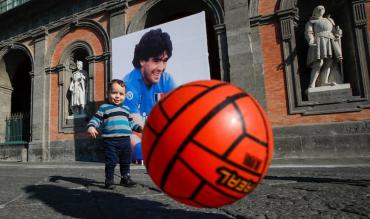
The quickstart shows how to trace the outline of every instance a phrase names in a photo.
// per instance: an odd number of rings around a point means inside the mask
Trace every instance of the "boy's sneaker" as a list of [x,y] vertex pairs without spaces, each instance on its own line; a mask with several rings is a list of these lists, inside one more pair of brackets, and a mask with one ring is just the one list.
[[115,188],[113,178],[112,180],[106,179],[105,182],[105,188],[108,189],[113,190]]
[[127,187],[135,187],[137,183],[133,181],[130,177],[131,176],[126,175],[128,176],[124,176],[121,178],[120,185]]

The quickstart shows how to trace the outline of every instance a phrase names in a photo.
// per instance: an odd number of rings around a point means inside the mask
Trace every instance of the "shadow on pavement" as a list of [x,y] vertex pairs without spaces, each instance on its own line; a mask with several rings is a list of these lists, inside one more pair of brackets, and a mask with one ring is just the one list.
[[[177,218],[175,219],[189,218],[193,219],[200,218],[207,218],[211,219],[216,218],[230,218],[225,215],[213,213],[206,213],[194,211],[187,209],[168,209],[166,204],[160,202],[130,197],[124,195],[117,192],[109,191],[89,190],[85,188],[69,188],[65,186],[53,185],[34,185],[23,188],[27,194],[29,199],[39,200],[59,213],[66,216],[78,218],[155,218]],[[88,187],[93,186],[103,187],[103,183],[96,182],[96,181],[84,178],[56,176],[51,176],[49,182],[56,182],[60,180],[66,181],[81,185]]]
[[56,182],[60,181],[70,182],[72,183],[81,185],[85,187],[96,186],[94,187],[104,188],[104,183],[102,182],[98,182],[94,180],[86,178],[73,177],[55,176],[50,176],[49,179],[50,182],[58,183]]
[[[76,184],[79,184],[86,187],[93,186],[99,187],[100,188],[104,188],[104,183],[102,182],[97,182],[97,181],[86,178],[71,177],[55,176],[51,176],[50,178],[49,176],[49,181],[52,182],[64,181],[69,182]],[[158,192],[163,192],[157,188],[150,185],[145,184],[140,182],[136,182],[137,184],[150,190]],[[115,174],[116,176],[117,177],[121,177],[120,176]]]
[[361,180],[346,179],[328,178],[312,177],[308,177],[284,176],[286,177],[280,176],[265,176],[264,179],[269,180],[284,180],[300,182],[322,183],[341,184],[342,184],[354,186],[366,187],[370,186],[370,180],[361,179]]

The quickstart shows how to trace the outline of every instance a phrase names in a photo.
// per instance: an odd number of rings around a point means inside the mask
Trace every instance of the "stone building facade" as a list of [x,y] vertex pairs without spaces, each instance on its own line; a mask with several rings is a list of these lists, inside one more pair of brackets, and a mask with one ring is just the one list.
[[[186,16],[205,11],[211,78],[232,82],[250,93],[259,101],[266,111],[274,130],[275,146],[274,159],[310,157],[318,158],[370,156],[370,68],[369,25],[370,3],[366,0],[316,0],[312,1],[294,0],[190,0],[183,1],[163,0],[107,0],[63,1],[29,0],[7,10],[1,10],[0,21],[0,160],[47,161],[96,161],[102,159],[100,141],[92,141],[85,133],[86,120],[104,99],[107,83],[111,77],[111,46],[113,38]],[[309,80],[309,69],[305,64],[307,44],[304,38],[304,27],[316,5],[323,5],[343,31],[343,61],[342,70],[344,81],[351,88],[345,92],[327,91],[311,97],[306,93]],[[87,118],[69,119],[68,98],[68,88],[70,75],[76,68],[75,60],[82,60],[87,79]],[[21,142],[6,140],[9,115],[27,114],[26,121],[29,125],[28,137]]]

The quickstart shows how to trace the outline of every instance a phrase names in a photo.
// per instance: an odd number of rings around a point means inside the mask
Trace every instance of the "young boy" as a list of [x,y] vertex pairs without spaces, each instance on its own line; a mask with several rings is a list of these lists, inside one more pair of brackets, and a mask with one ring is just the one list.
[[125,98],[126,86],[122,80],[114,79],[109,83],[108,92],[108,103],[101,105],[95,115],[91,119],[88,124],[88,133],[91,137],[96,138],[98,134],[97,128],[102,130],[102,136],[104,140],[105,162],[105,188],[110,189],[114,189],[114,170],[118,160],[120,165],[121,179],[120,184],[127,187],[134,187],[136,184],[130,177],[131,150],[130,141],[130,136],[133,130],[138,132],[142,132],[142,127],[135,123],[130,116],[129,108],[125,106],[121,105]]

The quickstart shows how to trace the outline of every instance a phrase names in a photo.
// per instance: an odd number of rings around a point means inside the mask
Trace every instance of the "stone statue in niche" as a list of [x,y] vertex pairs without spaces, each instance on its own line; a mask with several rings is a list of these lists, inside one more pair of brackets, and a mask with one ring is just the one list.
[[324,17],[325,11],[324,6],[320,5],[314,8],[312,16],[305,26],[305,37],[308,42],[309,46],[307,57],[307,65],[311,68],[309,90],[316,87],[327,86],[332,86],[343,83],[342,51],[341,44],[342,31],[339,26],[335,26],[334,20],[328,16]]
[[86,100],[86,71],[83,70],[83,62],[81,61],[77,61],[76,63],[77,67],[77,70],[72,73],[70,87],[69,85],[69,90],[71,93],[70,108],[73,114],[73,116],[78,116],[85,115],[84,108],[85,110]]

